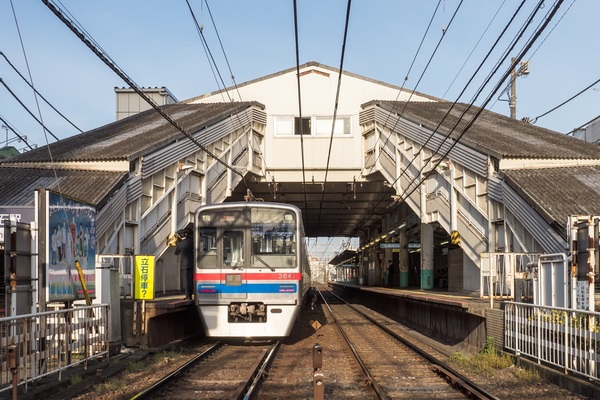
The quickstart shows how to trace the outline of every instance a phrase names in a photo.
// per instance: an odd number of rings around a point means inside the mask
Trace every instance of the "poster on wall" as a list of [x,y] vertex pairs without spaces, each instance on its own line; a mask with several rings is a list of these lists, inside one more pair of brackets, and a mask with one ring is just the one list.
[[47,274],[48,301],[69,301],[85,299],[83,288],[76,265],[78,260],[82,270],[82,274],[90,298],[95,298],[95,263],[96,241],[95,231],[96,211],[93,206],[61,196],[52,192],[47,192],[48,205],[47,216]]

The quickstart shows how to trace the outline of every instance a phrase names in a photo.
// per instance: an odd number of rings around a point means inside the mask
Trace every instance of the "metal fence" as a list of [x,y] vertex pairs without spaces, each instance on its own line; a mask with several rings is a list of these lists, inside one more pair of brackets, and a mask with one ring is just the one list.
[[99,305],[85,306],[13,317],[0,318],[0,331],[2,335],[0,345],[0,392],[7,391],[15,385],[24,385],[26,392],[28,383],[54,373],[58,374],[57,380],[61,380],[63,370],[75,365],[82,364],[86,367],[89,360],[108,355],[109,347],[109,325],[108,305]]
[[480,298],[514,299],[520,301],[526,300],[522,297],[533,297],[533,273],[537,268],[539,258],[542,253],[482,253],[480,258],[481,262],[480,285]]
[[505,302],[505,348],[512,350],[516,356],[524,355],[533,359],[540,363],[545,363],[559,367],[567,373],[575,373],[597,381],[599,377],[598,372],[598,363],[600,359],[600,313],[587,311],[556,307],[548,307],[512,302]]

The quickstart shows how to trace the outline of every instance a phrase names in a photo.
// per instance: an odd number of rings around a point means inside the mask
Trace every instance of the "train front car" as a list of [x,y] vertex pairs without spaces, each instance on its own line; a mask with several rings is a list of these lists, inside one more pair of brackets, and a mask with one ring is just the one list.
[[227,203],[202,206],[195,212],[196,269],[195,274],[196,303],[207,336],[219,338],[275,338],[288,336],[298,313],[306,290],[303,277],[303,269],[308,269],[308,259],[304,242],[304,235],[300,210],[294,206],[276,203],[247,202],[243,203]]

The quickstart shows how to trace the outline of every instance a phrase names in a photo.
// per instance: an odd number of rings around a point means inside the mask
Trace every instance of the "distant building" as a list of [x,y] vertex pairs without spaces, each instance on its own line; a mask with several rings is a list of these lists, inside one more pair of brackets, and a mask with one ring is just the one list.
[[12,146],[6,146],[2,148],[0,148],[0,160],[8,159],[9,158],[19,154],[19,150]]
[[575,137],[586,141],[592,143],[600,144],[600,116],[585,126],[580,128],[576,129],[569,134]]
[[[149,110],[152,107],[144,100],[131,88],[119,88],[115,87],[114,89],[116,94],[116,120],[118,121],[143,111]],[[178,101],[172,93],[164,86],[163,87],[147,88],[142,88],[143,91],[159,105],[165,105],[177,103]]]

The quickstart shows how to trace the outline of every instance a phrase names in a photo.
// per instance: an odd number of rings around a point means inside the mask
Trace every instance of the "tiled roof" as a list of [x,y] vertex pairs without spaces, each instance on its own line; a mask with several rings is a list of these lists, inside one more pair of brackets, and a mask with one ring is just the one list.
[[505,181],[531,204],[552,225],[559,225],[564,228],[567,223],[567,217],[571,215],[600,215],[600,166],[580,166],[572,167],[512,170],[504,171]]
[[[498,114],[490,111],[484,110],[473,125],[465,133],[460,142],[497,158],[566,159],[600,159],[600,147],[572,137]],[[461,118],[463,111],[467,109],[468,104],[458,103],[453,108],[451,102],[408,102],[374,101],[366,104],[378,104],[385,109],[401,115],[403,119],[419,124],[433,132],[441,121],[437,133],[446,134],[452,130],[451,136],[456,138],[467,125],[479,108],[473,107]],[[460,117],[460,121],[457,127],[453,128]],[[444,118],[450,108],[448,116]]]
[[34,199],[34,190],[39,189],[50,189],[67,197],[99,207],[103,204],[112,193],[127,176],[126,172],[87,171],[67,170],[56,170],[41,168],[0,167],[0,204],[4,206],[24,206],[33,205]]
[[[54,162],[76,161],[100,161],[131,160],[174,141],[186,137],[154,110],[152,109],[112,123],[50,144],[49,149],[45,146],[22,154],[10,159],[10,163],[50,162],[50,153]],[[204,128],[222,120],[256,103],[250,102],[240,103],[220,103],[186,104],[180,103],[163,106],[164,111],[189,133],[192,134]]]

